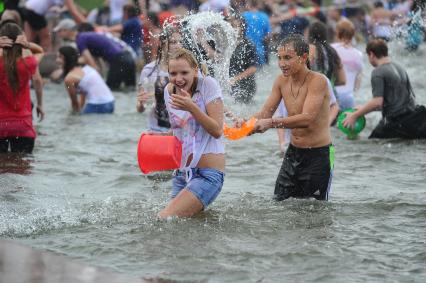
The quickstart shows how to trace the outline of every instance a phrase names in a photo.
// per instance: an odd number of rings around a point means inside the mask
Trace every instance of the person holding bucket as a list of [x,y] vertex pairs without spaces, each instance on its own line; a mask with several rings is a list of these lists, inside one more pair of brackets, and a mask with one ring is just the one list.
[[173,134],[182,142],[182,156],[180,169],[176,170],[174,174],[171,202],[157,215],[161,218],[165,218],[173,216],[184,217],[190,217],[205,209],[219,194],[223,185],[225,164],[225,152],[222,134],[224,117],[223,99],[220,87],[217,81],[209,76],[200,76],[196,59],[190,52],[184,49],[178,49],[169,59],[169,76],[170,82],[164,90],[164,96]]

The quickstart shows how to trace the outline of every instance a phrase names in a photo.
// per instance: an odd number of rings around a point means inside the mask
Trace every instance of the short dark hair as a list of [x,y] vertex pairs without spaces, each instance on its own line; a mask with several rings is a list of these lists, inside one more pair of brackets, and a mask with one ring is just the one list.
[[78,24],[77,31],[80,32],[91,32],[95,31],[94,26],[92,24],[85,22]]
[[377,2],[373,2],[375,3],[373,4],[375,8],[380,8],[384,7],[384,5],[382,1],[375,1]]
[[138,10],[134,5],[130,4],[127,4],[123,6],[123,11],[125,11],[126,12],[128,17],[131,18],[137,17],[138,15]]
[[388,55],[388,48],[386,42],[382,39],[373,39],[369,41],[366,47],[366,52],[368,55],[371,51],[377,58],[387,57]]
[[302,56],[304,53],[309,54],[309,45],[303,36],[299,34],[291,34],[286,37],[280,42],[279,47],[292,43],[296,53],[298,56]]

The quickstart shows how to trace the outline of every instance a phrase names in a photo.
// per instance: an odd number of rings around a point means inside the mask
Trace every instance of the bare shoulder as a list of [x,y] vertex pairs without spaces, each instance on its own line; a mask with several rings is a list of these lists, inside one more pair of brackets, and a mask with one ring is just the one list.
[[311,77],[309,81],[312,83],[325,84],[326,86],[327,82],[327,77],[323,74],[319,72],[313,71],[311,71]]
[[75,68],[67,74],[64,79],[65,84],[69,85],[70,84],[78,84],[83,76],[84,74],[81,68]]
[[309,86],[309,89],[311,89],[315,91],[324,90],[322,89],[327,89],[327,77],[323,74],[318,72],[312,71],[311,72],[311,76],[308,82]]

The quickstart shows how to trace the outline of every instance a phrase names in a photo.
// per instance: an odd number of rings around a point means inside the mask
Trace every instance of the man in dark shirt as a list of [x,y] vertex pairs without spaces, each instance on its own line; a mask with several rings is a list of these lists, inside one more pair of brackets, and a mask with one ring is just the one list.
[[407,72],[400,66],[392,61],[388,54],[388,50],[386,42],[380,39],[374,39],[367,44],[366,51],[370,63],[374,68],[371,79],[373,98],[365,104],[359,107],[355,112],[346,114],[347,116],[342,125],[348,127],[353,127],[357,118],[375,110],[382,109],[382,119],[373,131],[369,138],[426,138],[426,108],[423,106],[416,106],[413,92]]

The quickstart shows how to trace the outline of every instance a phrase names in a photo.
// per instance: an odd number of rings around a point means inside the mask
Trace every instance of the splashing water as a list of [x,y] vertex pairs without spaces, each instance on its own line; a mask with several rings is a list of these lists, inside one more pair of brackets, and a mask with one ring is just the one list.
[[426,26],[422,17],[422,10],[418,9],[417,11],[409,14],[410,20],[405,24],[398,26],[394,31],[394,36],[399,42],[403,44],[408,51],[414,51],[418,49],[423,40],[424,32],[426,30]]
[[[229,93],[230,89],[229,80],[229,73],[230,59],[237,43],[237,33],[227,21],[225,21],[222,14],[210,12],[203,12],[195,14],[190,14],[179,20],[179,24],[182,28],[182,34],[185,47],[193,52],[199,63],[204,64],[208,67],[210,75],[214,76],[218,81],[224,93]],[[206,49],[214,50],[210,54]]]

